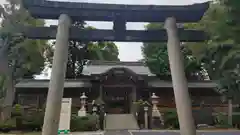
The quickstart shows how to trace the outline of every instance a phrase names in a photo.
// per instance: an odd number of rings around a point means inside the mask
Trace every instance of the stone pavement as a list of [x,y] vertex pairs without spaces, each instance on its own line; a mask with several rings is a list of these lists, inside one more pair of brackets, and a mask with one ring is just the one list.
[[102,131],[94,131],[96,132],[91,131],[89,132],[73,132],[68,135],[104,135],[104,132]]
[[[179,131],[169,131],[171,130],[167,131],[168,130],[162,131],[152,131],[148,130],[150,131],[128,131],[133,135],[147,135],[145,134],[150,135],[180,135]],[[198,130],[197,135],[240,135],[240,131],[233,130],[231,131],[221,130],[223,131],[199,131]]]
[[[120,131],[113,131],[93,132],[74,132],[70,134],[75,135],[180,135],[179,131],[177,130],[172,130],[174,131],[168,130],[159,130],[161,131],[153,130],[122,130]],[[198,131],[197,135],[240,135],[240,129],[239,131],[235,130],[220,130],[218,131]]]
[[120,131],[105,131],[104,135],[132,135],[131,132],[130,132],[127,130],[122,130]]

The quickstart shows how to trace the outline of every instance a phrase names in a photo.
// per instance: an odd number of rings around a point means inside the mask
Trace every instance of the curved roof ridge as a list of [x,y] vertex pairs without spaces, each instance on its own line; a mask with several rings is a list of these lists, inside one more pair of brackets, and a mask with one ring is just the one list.
[[90,60],[88,65],[121,65],[125,66],[123,65],[130,66],[144,66],[146,65],[142,62],[138,61],[108,61],[94,60]]

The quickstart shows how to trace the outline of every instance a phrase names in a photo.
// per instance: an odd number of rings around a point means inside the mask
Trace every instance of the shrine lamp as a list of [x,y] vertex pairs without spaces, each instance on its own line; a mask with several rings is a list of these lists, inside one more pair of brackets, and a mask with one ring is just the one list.
[[149,108],[150,107],[146,104],[144,104],[144,111],[147,112]]
[[97,113],[98,109],[98,105],[97,104],[93,104],[92,112],[95,113]]
[[153,105],[159,104],[158,103],[158,101],[159,97],[155,95],[157,94],[153,93],[152,92],[151,101]]

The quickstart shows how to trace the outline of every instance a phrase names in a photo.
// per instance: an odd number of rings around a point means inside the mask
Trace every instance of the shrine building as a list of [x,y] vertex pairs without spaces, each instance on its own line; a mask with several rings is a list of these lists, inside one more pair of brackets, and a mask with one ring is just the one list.
[[[84,67],[83,72],[82,71],[83,76],[79,79],[66,79],[64,85],[64,97],[73,98],[73,106],[77,107],[81,107],[80,98],[81,94],[84,92],[88,98],[86,99],[89,103],[100,98],[104,103],[106,107],[106,112],[112,114],[131,113],[132,109],[133,103],[139,100],[143,100],[148,101],[152,93],[155,93],[159,98],[159,102],[158,106],[161,108],[175,108],[174,96],[172,82],[171,84],[171,79],[168,80],[158,77],[151,73],[149,69],[141,62],[120,62],[98,61],[90,61],[88,65]],[[46,101],[49,83],[49,80],[31,80],[27,79],[23,80],[16,84],[16,100],[15,102],[22,105],[35,106],[39,108],[43,106]],[[192,101],[193,106],[198,106],[202,103],[209,105],[215,106],[221,104],[221,100],[220,95],[215,89],[217,85],[211,81],[194,81],[188,80],[188,86]]]

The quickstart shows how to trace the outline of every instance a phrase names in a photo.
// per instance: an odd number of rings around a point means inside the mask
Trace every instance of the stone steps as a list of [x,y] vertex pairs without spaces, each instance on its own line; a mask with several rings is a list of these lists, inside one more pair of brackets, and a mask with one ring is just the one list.
[[134,114],[107,114],[106,119],[106,125],[105,129],[108,130],[135,130],[139,129],[137,122],[134,116],[132,115]]

